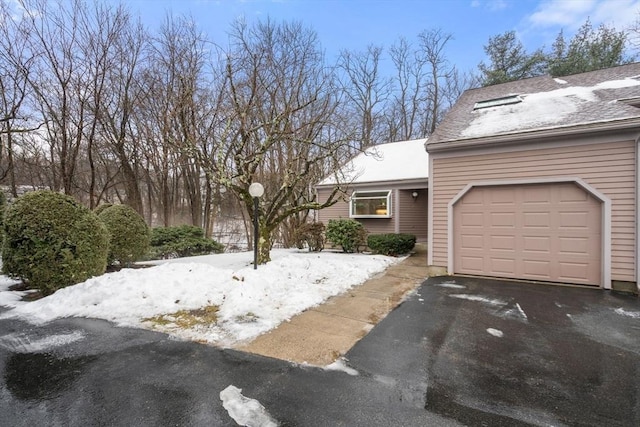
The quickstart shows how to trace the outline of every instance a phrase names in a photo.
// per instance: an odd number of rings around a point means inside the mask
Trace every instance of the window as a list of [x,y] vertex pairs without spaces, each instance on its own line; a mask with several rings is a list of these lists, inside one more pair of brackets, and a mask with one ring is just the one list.
[[352,194],[350,201],[350,217],[359,218],[373,217],[390,218],[391,216],[391,190],[387,190],[383,191],[357,191]]
[[475,103],[473,110],[475,110],[492,107],[514,104],[522,102],[522,97],[518,95],[512,95],[504,97],[486,100]]

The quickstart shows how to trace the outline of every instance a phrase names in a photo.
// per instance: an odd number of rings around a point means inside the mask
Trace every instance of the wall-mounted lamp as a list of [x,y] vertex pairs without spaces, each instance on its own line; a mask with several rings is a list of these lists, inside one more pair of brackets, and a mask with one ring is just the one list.
[[417,199],[419,195],[420,194],[416,191],[413,191],[412,194],[411,194],[414,201],[414,203]]

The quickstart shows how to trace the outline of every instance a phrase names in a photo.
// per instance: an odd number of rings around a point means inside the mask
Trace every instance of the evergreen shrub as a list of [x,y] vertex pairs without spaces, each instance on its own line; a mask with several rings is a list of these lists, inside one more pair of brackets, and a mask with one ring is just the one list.
[[191,225],[180,225],[182,226],[160,227],[151,229],[151,248],[148,254],[148,259],[166,259],[170,258],[203,255],[214,253],[222,253],[224,250],[224,246],[214,240],[205,237],[202,228]]
[[367,246],[375,253],[392,256],[407,254],[415,247],[416,237],[410,234],[395,234],[392,233],[388,234],[369,235],[367,239]]
[[327,225],[325,233],[326,239],[336,245],[342,247],[343,251],[349,253],[357,252],[360,246],[364,246],[366,241],[366,231],[361,223],[352,219],[330,219]]
[[39,289],[45,296],[61,288],[81,282],[93,276],[103,274],[106,268],[109,248],[109,234],[104,226],[94,213],[68,196],[50,191],[34,191],[21,196],[7,209],[4,224],[5,237],[2,256],[4,273],[12,277],[20,279],[30,287]]
[[104,224],[110,235],[110,247],[108,261],[110,265],[118,264],[121,266],[127,266],[143,257],[149,249],[150,243],[150,233],[149,228],[142,217],[132,208],[127,205],[113,205],[102,210],[98,217]]

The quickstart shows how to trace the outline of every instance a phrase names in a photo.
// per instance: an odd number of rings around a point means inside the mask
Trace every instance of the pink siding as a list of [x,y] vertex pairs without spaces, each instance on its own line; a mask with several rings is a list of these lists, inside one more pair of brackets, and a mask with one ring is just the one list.
[[470,182],[474,181],[519,179],[551,177],[579,177],[612,200],[612,249],[611,260],[612,280],[629,281],[636,281],[635,274],[635,143],[631,141],[617,142],[539,149],[491,154],[468,155],[457,157],[441,157],[432,154],[431,186],[433,193],[433,243],[431,248],[433,255],[433,265],[447,267],[447,203]]
[[[413,190],[397,189],[393,189],[392,202],[396,203],[396,192],[398,192],[399,201],[398,199],[399,206],[393,208],[394,212],[392,218],[358,218],[357,220],[362,223],[369,234],[376,234],[395,233],[395,232],[415,234],[418,242],[426,242],[427,238],[428,224],[427,218],[428,212],[428,191],[426,188]],[[334,205],[318,212],[318,220],[326,224],[330,219],[349,218],[349,203],[344,201],[340,201]],[[330,189],[319,189],[318,194],[319,202],[324,202],[330,193]],[[411,193],[416,190],[419,194],[418,198],[414,201]],[[382,185],[380,189],[387,189],[391,187]],[[396,228],[396,221],[399,223]]]
[[[399,232],[415,235],[418,242],[426,242],[428,230],[428,189],[421,189],[419,190],[400,190],[399,195],[400,215]],[[414,200],[412,196],[413,191],[418,192],[418,197]]]

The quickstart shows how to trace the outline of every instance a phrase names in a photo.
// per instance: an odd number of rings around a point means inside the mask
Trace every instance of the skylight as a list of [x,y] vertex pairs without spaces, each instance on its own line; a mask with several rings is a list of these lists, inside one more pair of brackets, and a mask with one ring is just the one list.
[[501,106],[519,103],[523,100],[521,96],[517,95],[511,95],[509,96],[486,100],[475,103],[473,110],[476,110],[485,108]]

